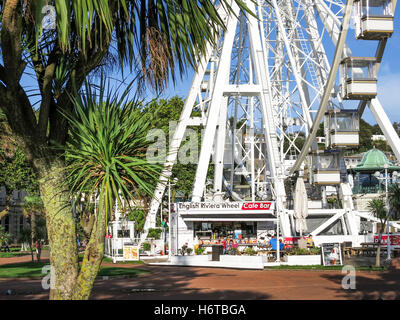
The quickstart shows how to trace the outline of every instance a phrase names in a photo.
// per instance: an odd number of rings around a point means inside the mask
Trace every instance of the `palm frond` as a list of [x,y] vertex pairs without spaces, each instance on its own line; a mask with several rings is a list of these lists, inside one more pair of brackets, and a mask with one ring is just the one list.
[[82,194],[91,194],[99,192],[100,197],[99,210],[104,209],[109,219],[116,200],[123,209],[130,204],[131,200],[137,200],[132,196],[134,190],[140,190],[139,194],[135,192],[135,196],[146,195],[151,195],[161,170],[158,165],[150,164],[146,159],[146,149],[150,142],[146,141],[146,135],[152,120],[155,115],[148,112],[144,113],[142,105],[136,97],[130,98],[131,85],[127,87],[121,95],[111,88],[103,78],[97,86],[86,83],[84,93],[72,97],[75,107],[72,113],[63,113],[70,123],[70,134],[65,151],[67,164],[66,177],[71,192],[71,196],[79,199]]

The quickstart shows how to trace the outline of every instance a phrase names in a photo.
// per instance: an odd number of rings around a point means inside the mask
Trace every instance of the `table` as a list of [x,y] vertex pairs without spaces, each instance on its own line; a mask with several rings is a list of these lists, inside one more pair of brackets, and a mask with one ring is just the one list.
[[[361,245],[363,255],[365,254],[368,256],[376,256],[377,251],[378,247],[378,244],[374,242],[367,242],[359,244]],[[381,251],[382,253],[382,249],[381,247]]]
[[393,255],[394,259],[395,258],[400,256],[400,248],[394,248],[396,249],[392,249],[391,251]]

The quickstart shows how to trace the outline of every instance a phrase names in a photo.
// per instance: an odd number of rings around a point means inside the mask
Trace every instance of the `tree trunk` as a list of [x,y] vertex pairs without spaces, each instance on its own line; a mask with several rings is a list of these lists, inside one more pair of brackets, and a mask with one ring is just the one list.
[[31,251],[31,257],[33,263],[34,261],[34,255],[33,251],[32,242],[30,242],[29,247],[30,253]]
[[381,227],[378,238],[378,245],[376,259],[376,267],[380,267],[380,256],[381,246],[382,236],[384,229]]
[[33,212],[31,215],[31,246],[30,244],[32,255],[32,260],[34,260],[33,256],[33,252],[32,248],[35,246],[36,236],[36,214]]
[[50,249],[50,261],[55,273],[55,287],[50,290],[50,299],[59,300],[68,300],[72,298],[72,294],[78,275],[78,261],[75,226],[75,222],[71,206],[69,193],[64,183],[63,163],[59,160],[54,160],[41,163],[35,163],[39,176],[39,187],[46,213],[46,222],[48,233]]
[[[381,243],[379,239],[378,245],[376,259],[376,267],[380,267],[380,257],[381,247]],[[380,239],[380,236],[379,237]]]
[[74,300],[88,300],[90,296],[95,280],[99,271],[104,254],[104,240],[106,232],[106,215],[104,211],[98,215],[92,230],[89,242],[86,247],[76,286],[74,290],[73,297]]

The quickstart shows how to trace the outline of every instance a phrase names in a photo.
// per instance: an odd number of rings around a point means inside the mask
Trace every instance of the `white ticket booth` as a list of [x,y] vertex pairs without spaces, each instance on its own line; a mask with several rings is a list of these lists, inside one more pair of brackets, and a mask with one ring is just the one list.
[[139,253],[138,240],[134,236],[134,221],[114,221],[109,223],[107,230],[107,234],[105,240],[105,256],[109,258],[113,259],[114,262],[121,261],[126,261],[139,260]]

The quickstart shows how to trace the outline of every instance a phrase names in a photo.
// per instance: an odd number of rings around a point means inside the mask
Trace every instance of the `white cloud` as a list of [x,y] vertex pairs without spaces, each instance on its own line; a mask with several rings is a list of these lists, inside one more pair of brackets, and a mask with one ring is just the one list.
[[378,97],[388,116],[392,121],[400,121],[400,73],[385,73],[378,76]]

